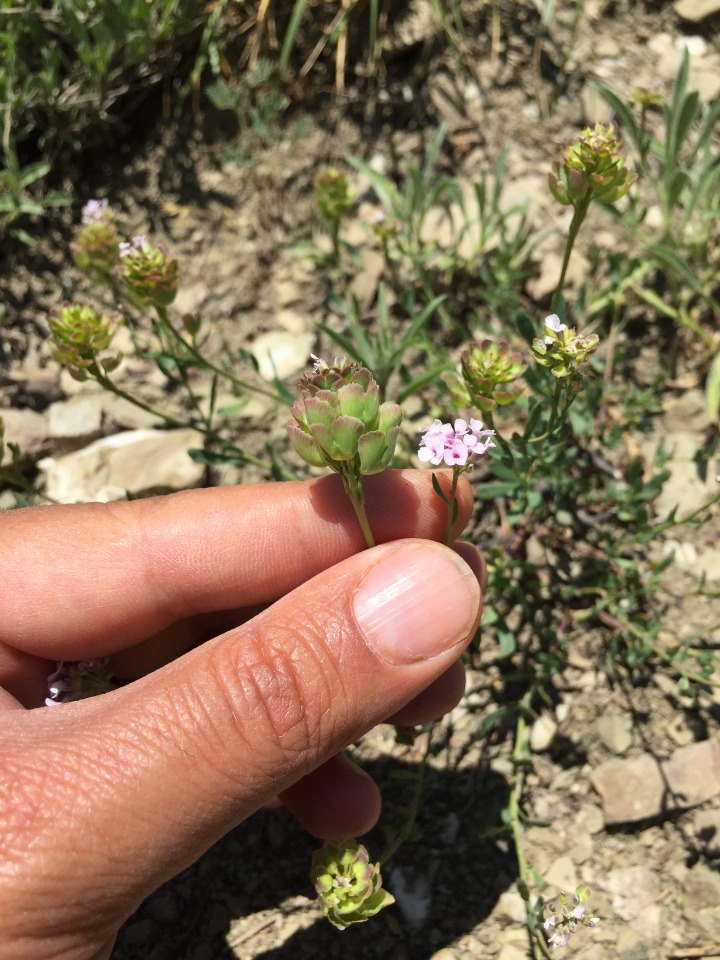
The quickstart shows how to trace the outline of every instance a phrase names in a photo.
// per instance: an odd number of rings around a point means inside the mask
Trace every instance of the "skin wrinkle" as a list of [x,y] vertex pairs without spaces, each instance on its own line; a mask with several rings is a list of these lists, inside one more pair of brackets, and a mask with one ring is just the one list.
[[[246,716],[254,718],[259,714],[263,718],[266,732],[264,740],[270,748],[267,761],[272,768],[288,767],[297,768],[298,758],[311,744],[304,702],[314,705],[331,702],[331,694],[318,658],[313,651],[313,627],[306,619],[300,625],[296,622],[286,625],[273,619],[268,627],[259,626],[254,630],[251,650],[254,655],[248,658],[245,640],[239,648],[240,658],[236,659],[230,650],[229,662],[235,677],[228,677],[228,692],[232,705],[236,706],[235,691],[239,681],[247,705]],[[308,659],[312,659],[317,667],[314,672],[308,671],[306,664]],[[236,723],[240,721],[243,711],[242,705],[238,711]]]

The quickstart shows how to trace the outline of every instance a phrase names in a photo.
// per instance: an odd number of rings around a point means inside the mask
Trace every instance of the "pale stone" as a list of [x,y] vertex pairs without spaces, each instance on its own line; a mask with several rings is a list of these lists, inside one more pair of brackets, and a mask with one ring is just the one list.
[[[22,465],[33,462],[48,452],[48,422],[45,414],[26,409],[1,409],[0,417],[4,425],[4,439],[6,445],[10,443],[16,444],[20,449],[20,461]],[[10,462],[12,458],[10,451],[5,450],[5,462]]]
[[554,861],[544,875],[545,881],[550,885],[556,888],[558,892],[572,892],[578,887],[578,879],[575,865],[569,856],[561,856]]
[[369,308],[375,299],[379,282],[383,275],[385,268],[385,260],[382,254],[375,250],[365,249],[362,254],[362,265],[360,269],[355,275],[350,286],[351,293],[357,300],[361,309],[365,310]]
[[601,796],[606,824],[631,822],[657,816],[665,787],[659,766],[652,756],[643,754],[626,760],[613,760],[600,765],[591,774],[592,783]]
[[260,374],[265,380],[272,381],[276,377],[283,379],[299,373],[311,365],[310,356],[314,348],[315,338],[314,333],[290,334],[285,331],[273,331],[261,335],[252,343],[251,351],[258,364]]
[[667,781],[669,789],[674,795],[675,806],[682,808],[696,806],[720,793],[720,739],[715,738],[683,747],[674,752],[671,758],[662,764],[662,769]]
[[720,0],[678,0],[674,5],[675,11],[681,18],[690,22],[698,23],[710,16],[720,11]]
[[98,396],[98,401],[101,405],[104,416],[112,424],[125,429],[135,429],[160,426],[163,422],[162,418],[143,409],[125,398],[113,393],[103,393]]
[[187,449],[202,446],[202,436],[190,429],[163,431],[145,429],[125,432],[98,440],[83,449],[58,458],[46,457],[38,463],[41,484],[46,494],[59,502],[109,501],[123,499],[128,491],[136,495],[165,492],[190,488],[201,484],[205,469],[189,457]]
[[102,424],[102,408],[99,395],[81,395],[52,404],[48,410],[48,431],[51,438],[62,440],[83,439],[96,436],[100,433]]
[[189,314],[194,314],[201,310],[209,295],[209,289],[203,280],[195,283],[180,287],[173,304],[173,308],[182,315]]
[[509,889],[503,891],[498,898],[497,902],[492,912],[493,917],[511,921],[517,924],[524,924],[526,919],[526,905],[515,885]]
[[633,728],[632,717],[628,714],[606,714],[599,718],[596,724],[596,728],[599,736],[604,745],[612,752],[617,755],[625,754],[633,744]]
[[530,732],[529,741],[530,749],[534,752],[544,752],[549,748],[553,741],[557,732],[557,723],[552,715],[544,711],[534,722]]

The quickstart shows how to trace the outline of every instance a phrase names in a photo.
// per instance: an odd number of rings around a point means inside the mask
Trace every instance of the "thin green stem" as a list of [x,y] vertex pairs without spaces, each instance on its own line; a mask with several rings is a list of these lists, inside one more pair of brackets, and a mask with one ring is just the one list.
[[456,494],[458,481],[463,469],[454,465],[453,470],[452,484],[449,496],[446,532],[444,541],[447,546],[450,546],[455,517]]
[[433,723],[428,730],[426,746],[416,774],[412,797],[407,809],[405,820],[395,836],[379,858],[380,863],[384,866],[387,862],[407,840],[412,834],[416,822],[421,800],[425,773],[430,755],[432,736],[435,724]]
[[13,470],[7,470],[0,468],[0,480],[12,486],[18,487],[22,491],[39,497],[50,503],[57,505],[60,502],[42,492],[27,480],[19,471]]
[[573,216],[568,233],[563,261],[559,280],[551,301],[551,311],[555,312],[558,308],[573,247],[580,228],[587,214],[590,203],[590,194],[588,197],[580,201],[575,205]]
[[218,443],[238,454],[245,462],[253,464],[267,470],[271,470],[271,465],[247,453],[235,444],[222,440],[215,431],[201,424],[184,421],[154,407],[124,390],[111,381],[108,377],[96,370],[93,375],[97,382],[106,390],[126,400],[135,406],[147,412],[168,424],[180,428],[185,428],[189,427],[204,436],[211,442]]
[[[527,728],[524,711],[530,707],[534,690],[530,689],[523,697],[518,706],[515,736],[512,755],[513,765],[512,785],[508,803],[508,811],[513,842],[517,860],[520,885],[529,894],[531,875],[524,849],[524,833],[521,820],[521,802],[525,780],[525,767],[528,755],[527,738]],[[530,921],[530,902],[523,895],[526,905],[526,915],[528,934],[532,947],[535,960],[552,956],[537,929]]]
[[[537,458],[539,459],[544,449],[546,442],[552,435],[559,418],[558,413],[559,404],[563,389],[563,385],[562,381],[557,381],[553,393],[550,417],[545,433],[538,437],[531,438],[528,442],[532,444],[538,444],[540,445],[537,451]],[[566,414],[572,400],[565,404],[563,414]]]
[[362,477],[351,466],[347,471],[341,474],[345,490],[353,506],[368,547],[374,547],[376,543],[367,515],[365,508],[365,500],[362,482]]
[[156,308],[160,321],[180,346],[189,353],[200,366],[213,372],[224,378],[238,388],[251,393],[256,393],[280,402],[284,402],[277,392],[265,387],[247,382],[236,377],[227,370],[220,367],[201,354],[191,341],[186,340],[175,328],[170,322],[166,310],[162,308]]

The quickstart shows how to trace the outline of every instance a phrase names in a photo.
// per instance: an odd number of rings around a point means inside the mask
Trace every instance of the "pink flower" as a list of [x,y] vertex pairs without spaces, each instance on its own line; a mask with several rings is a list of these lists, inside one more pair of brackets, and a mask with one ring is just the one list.
[[[556,334],[568,329],[566,325],[562,323],[557,315],[553,314],[545,318],[544,324],[546,328],[552,331]],[[548,345],[552,344],[556,338],[547,334],[544,338],[544,343]]]
[[483,429],[483,424],[480,420],[471,419],[469,424],[459,417],[452,425],[436,419],[431,426],[422,427],[420,431],[423,435],[417,457],[422,461],[437,465],[444,463],[449,466],[465,466],[469,458],[482,455],[495,445],[492,438],[495,434],[494,430]]

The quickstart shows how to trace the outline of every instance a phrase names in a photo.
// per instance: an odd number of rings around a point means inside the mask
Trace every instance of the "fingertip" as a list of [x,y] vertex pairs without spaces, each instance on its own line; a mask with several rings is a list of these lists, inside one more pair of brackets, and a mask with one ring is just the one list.
[[322,839],[346,839],[360,836],[373,828],[379,819],[381,807],[380,791],[371,777],[344,754],[338,754],[310,773],[280,795],[280,801],[296,818],[307,832]]

